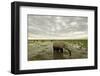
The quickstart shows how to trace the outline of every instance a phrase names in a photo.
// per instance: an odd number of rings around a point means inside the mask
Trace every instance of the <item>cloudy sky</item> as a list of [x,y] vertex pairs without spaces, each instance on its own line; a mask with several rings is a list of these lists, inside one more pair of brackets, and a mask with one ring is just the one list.
[[49,39],[47,38],[52,39],[76,39],[87,38],[88,34],[88,24],[87,26],[88,22],[88,18],[87,17],[71,16],[59,16],[43,15],[28,15],[28,39],[42,39],[40,38],[45,39]]

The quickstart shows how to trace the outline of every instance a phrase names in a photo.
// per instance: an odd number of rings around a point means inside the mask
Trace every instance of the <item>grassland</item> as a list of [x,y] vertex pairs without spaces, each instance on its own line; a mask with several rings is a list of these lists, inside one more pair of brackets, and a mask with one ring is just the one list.
[[84,39],[85,40],[28,40],[28,61],[39,60],[54,60],[54,55],[53,46],[54,42],[58,42],[61,43],[61,42],[65,44],[65,47],[63,48],[67,48],[66,47],[71,50],[71,55],[70,57],[67,49],[64,49],[63,54],[63,58],[62,57],[57,59],[61,59],[83,59],[88,57],[88,40]]

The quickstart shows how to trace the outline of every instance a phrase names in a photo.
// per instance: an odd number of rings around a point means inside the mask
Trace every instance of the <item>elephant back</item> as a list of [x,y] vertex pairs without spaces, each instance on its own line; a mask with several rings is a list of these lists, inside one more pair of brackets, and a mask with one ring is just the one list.
[[53,47],[64,48],[65,45],[63,41],[57,41],[53,42]]

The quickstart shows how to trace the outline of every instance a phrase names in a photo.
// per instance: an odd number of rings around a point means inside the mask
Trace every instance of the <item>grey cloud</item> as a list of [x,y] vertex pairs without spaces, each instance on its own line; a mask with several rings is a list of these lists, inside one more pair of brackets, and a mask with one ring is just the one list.
[[[28,33],[34,34],[33,35],[33,37],[37,35],[42,37],[43,36],[49,36],[47,37],[51,36],[54,37],[54,36],[58,37],[62,36],[63,33],[65,36],[66,37],[68,37],[68,34],[72,34],[74,37],[73,33],[74,35],[74,32],[83,32],[84,35],[87,35],[88,31],[88,27],[87,22],[88,24],[88,18],[86,17],[70,16],[48,16],[44,15],[46,16],[40,15],[28,15]],[[80,34],[75,34],[75,36],[77,36]],[[28,35],[29,37],[31,36],[29,35]]]

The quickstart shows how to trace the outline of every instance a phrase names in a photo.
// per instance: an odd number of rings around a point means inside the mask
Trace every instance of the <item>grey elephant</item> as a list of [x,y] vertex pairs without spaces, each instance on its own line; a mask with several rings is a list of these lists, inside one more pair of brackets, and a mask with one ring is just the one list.
[[60,41],[58,42],[54,42],[53,44],[53,48],[54,56],[55,60],[57,57],[58,59],[62,57],[63,59],[63,53],[64,49],[68,51],[70,57],[71,55],[71,50],[63,43],[65,42]]

